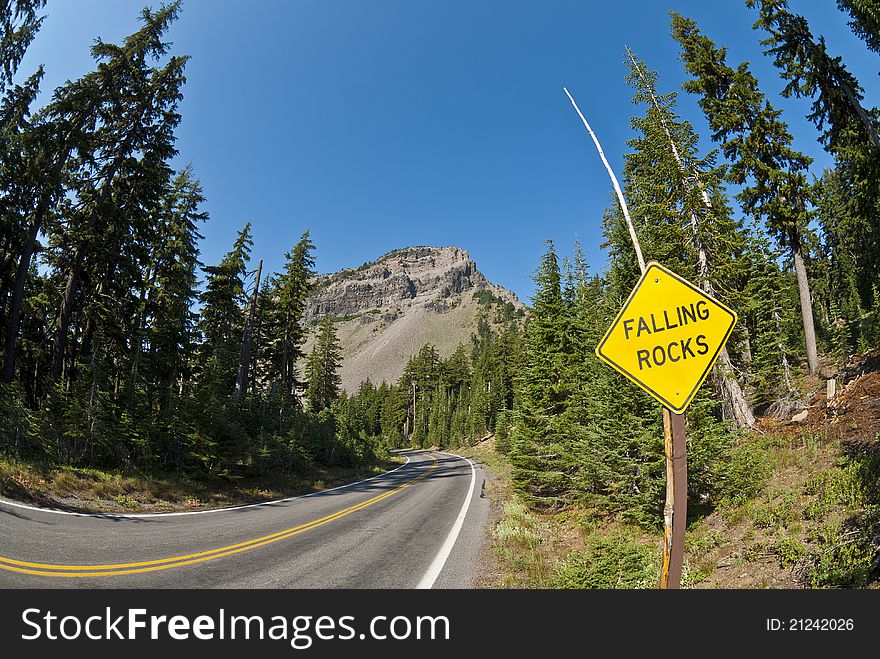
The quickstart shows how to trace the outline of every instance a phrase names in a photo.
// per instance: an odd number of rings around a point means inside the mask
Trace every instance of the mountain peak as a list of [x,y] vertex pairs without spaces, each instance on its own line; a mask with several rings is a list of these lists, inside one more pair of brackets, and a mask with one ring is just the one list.
[[524,306],[514,293],[487,280],[466,250],[456,246],[441,247],[418,246],[395,249],[373,261],[365,263],[353,269],[347,269],[317,278],[315,291],[307,302],[306,322],[329,315],[339,318],[370,312],[390,310],[415,300],[421,303],[446,300],[470,290],[487,290],[500,300],[520,309]]
[[372,261],[357,267],[317,277],[315,290],[307,301],[306,322],[314,326],[322,317],[331,316],[335,321],[343,352],[342,376],[344,389],[352,392],[367,377],[378,383],[383,380],[391,382],[399,378],[408,359],[427,343],[434,345],[442,356],[448,356],[475,331],[479,312],[494,306],[510,305],[509,310],[516,313],[525,308],[514,293],[489,281],[478,269],[468,251],[456,246],[437,247],[416,246],[395,249]]

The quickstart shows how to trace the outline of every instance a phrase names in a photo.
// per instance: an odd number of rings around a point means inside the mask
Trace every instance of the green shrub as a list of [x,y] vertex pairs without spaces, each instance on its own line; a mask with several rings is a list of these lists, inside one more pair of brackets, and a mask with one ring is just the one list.
[[[852,454],[844,465],[836,467],[817,477],[809,486],[817,495],[818,505],[829,505],[832,501],[845,511],[846,517],[830,519],[814,533],[817,548],[812,552],[808,580],[814,586],[851,587],[864,587],[877,579],[880,559],[880,451],[872,446],[870,449]],[[818,514],[817,509],[807,513]]]
[[583,552],[573,553],[558,567],[553,584],[555,588],[582,589],[612,588],[619,589],[650,588],[655,587],[659,578],[658,552],[656,546],[640,542],[636,536],[625,531],[616,531],[606,536],[595,534],[588,540],[587,547]]
[[510,436],[514,421],[513,412],[509,410],[502,410],[497,415],[495,427],[495,451],[502,455],[507,455],[510,449]]

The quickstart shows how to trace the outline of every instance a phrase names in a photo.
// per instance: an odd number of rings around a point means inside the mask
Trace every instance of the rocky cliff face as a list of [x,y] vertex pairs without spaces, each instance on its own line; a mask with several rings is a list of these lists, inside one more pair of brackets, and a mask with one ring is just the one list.
[[395,310],[413,303],[442,302],[469,291],[486,290],[505,302],[510,302],[518,308],[523,306],[513,293],[488,281],[477,269],[468,252],[457,247],[434,248],[430,247],[414,247],[392,251],[374,262],[365,264],[354,270],[345,270],[318,278],[317,291],[310,297],[306,312],[306,322],[329,315],[341,318],[369,312]]
[[[487,306],[510,303],[516,310],[524,307],[513,293],[488,281],[478,270],[468,252],[457,247],[413,247],[396,250],[357,268],[319,277],[306,309],[306,323],[312,326],[327,315],[334,318],[343,351],[342,375],[344,388],[351,393],[367,376],[376,383],[397,381],[407,361],[425,342],[434,345],[443,357],[451,354],[459,344],[468,340],[475,329],[479,311]],[[310,351],[311,339],[305,346]]]

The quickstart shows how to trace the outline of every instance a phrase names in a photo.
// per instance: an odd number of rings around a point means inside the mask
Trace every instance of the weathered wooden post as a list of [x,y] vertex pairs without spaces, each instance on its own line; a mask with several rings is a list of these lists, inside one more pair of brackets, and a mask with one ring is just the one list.
[[664,507],[664,537],[663,558],[660,579],[660,589],[679,588],[682,573],[687,510],[687,478],[685,414],[676,414],[663,407],[667,483],[666,492],[666,503]]

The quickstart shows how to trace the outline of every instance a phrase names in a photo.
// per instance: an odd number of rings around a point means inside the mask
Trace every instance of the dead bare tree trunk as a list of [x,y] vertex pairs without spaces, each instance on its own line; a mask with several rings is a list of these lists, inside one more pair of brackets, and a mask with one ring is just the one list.
[[[756,422],[752,407],[746,398],[741,386],[735,376],[733,364],[726,346],[721,350],[714,372],[714,378],[722,399],[722,417],[735,423],[738,428],[750,427]],[[665,117],[653,90],[649,88],[651,98],[670,146],[673,156],[683,175],[683,183],[689,189],[698,188],[709,219],[714,213],[713,206],[705,185],[701,181],[698,172],[685,164]],[[693,211],[690,215],[692,245],[697,253],[699,285],[706,294],[714,297],[714,288],[709,277],[709,268],[708,250],[700,235],[697,215]],[[649,86],[632,52],[627,47],[627,53],[639,77]]]
[[621,189],[618,181],[606,158],[598,139],[568,90],[564,87],[563,89],[589,133],[597,149],[601,159],[609,175],[626,221],[630,236],[636,253],[637,259],[641,272],[644,273],[646,268],[645,263],[640,244]]

